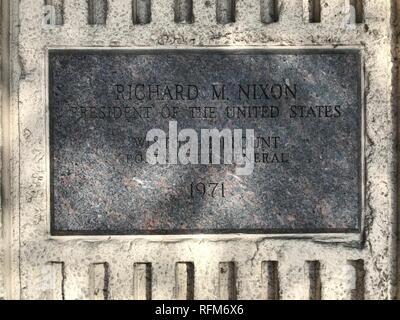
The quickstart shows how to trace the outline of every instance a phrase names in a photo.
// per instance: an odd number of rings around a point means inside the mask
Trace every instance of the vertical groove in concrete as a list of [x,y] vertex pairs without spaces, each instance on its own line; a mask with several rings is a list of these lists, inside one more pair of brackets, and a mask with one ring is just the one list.
[[87,0],[88,2],[88,24],[91,25],[105,25],[106,23],[107,18],[108,6],[107,0]]
[[364,261],[361,259],[357,260],[352,260],[348,261],[349,265],[353,267],[355,272],[354,287],[351,291],[351,300],[364,300],[365,296],[365,274]]
[[233,262],[221,262],[219,265],[219,299],[224,300],[237,300],[237,279],[236,264]]
[[235,22],[236,16],[236,0],[217,0],[216,5],[216,15],[217,23],[220,24],[224,24],[231,23]]
[[309,22],[312,23],[320,23],[321,21],[321,0],[308,0],[308,8]]
[[151,300],[152,296],[152,268],[151,263],[135,263],[134,266],[133,284],[134,298],[136,300]]
[[320,273],[321,269],[321,265],[319,261],[307,261],[306,265],[307,265],[308,270],[309,288],[309,299],[312,300],[321,300],[321,291],[322,287],[321,280],[321,275]]
[[174,9],[174,19],[176,23],[193,23],[193,0],[175,0]]
[[349,24],[350,23],[357,23],[355,24],[363,23],[364,21],[364,0],[349,0],[350,18]]
[[263,292],[264,292],[263,296],[268,300],[280,300],[279,274],[278,265],[278,261],[263,261],[262,264],[262,272]]
[[279,20],[279,15],[278,0],[260,0],[260,12],[261,22],[265,24],[269,24],[271,23],[278,22]]
[[102,263],[95,263],[90,265],[89,278],[89,282],[90,298],[93,300],[108,300],[109,296],[109,267],[108,263],[104,262]]
[[50,263],[51,269],[51,279],[52,283],[51,286],[52,290],[52,294],[51,299],[54,300],[65,300],[65,291],[64,293],[65,287],[64,285],[65,281],[65,266],[64,262],[52,262]]
[[49,6],[53,7],[54,19],[54,24],[57,25],[63,25],[64,23],[64,0],[44,0],[44,4],[47,6]]
[[0,219],[0,255],[4,255],[2,260],[0,256],[0,273],[2,273],[2,280],[0,283],[0,298],[4,298],[13,299],[12,270],[11,241],[12,233],[10,187],[11,182],[10,169],[10,160],[11,155],[10,140],[10,61],[10,13],[11,9],[9,0],[1,0],[0,5],[1,14],[0,23],[1,31],[0,42],[1,46],[0,71],[1,76],[0,91],[1,117],[1,128],[0,132],[1,140],[1,196],[0,200],[1,204]]
[[147,24],[151,22],[151,0],[132,0],[132,18],[133,24]]
[[194,300],[194,264],[191,262],[178,262],[175,266],[175,295],[176,299],[181,300]]
[[[4,16],[5,6],[5,0],[0,0],[0,56],[0,115],[2,119],[2,116],[5,103],[4,102],[6,88],[5,77],[5,60],[7,55],[6,48],[8,45],[5,38],[8,29],[6,25]],[[1,189],[0,205],[1,203],[0,214],[0,259],[2,254],[3,230],[3,185]],[[1,148],[3,148],[5,144],[2,131],[3,127],[3,123],[2,122],[0,129]],[[3,156],[0,161],[0,179],[3,183],[3,177],[2,179],[3,171]],[[1,270],[2,265],[0,263],[0,279],[2,275],[1,273],[2,269]],[[1,289],[1,282],[0,284],[0,291]]]

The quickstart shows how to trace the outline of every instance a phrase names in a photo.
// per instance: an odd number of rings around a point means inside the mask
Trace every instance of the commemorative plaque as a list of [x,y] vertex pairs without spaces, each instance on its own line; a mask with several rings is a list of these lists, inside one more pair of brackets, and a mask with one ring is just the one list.
[[187,49],[177,50],[50,50],[48,75],[52,234],[145,234],[188,233],[318,233],[355,232],[359,230],[362,207],[362,143],[361,56],[358,50],[332,50]]

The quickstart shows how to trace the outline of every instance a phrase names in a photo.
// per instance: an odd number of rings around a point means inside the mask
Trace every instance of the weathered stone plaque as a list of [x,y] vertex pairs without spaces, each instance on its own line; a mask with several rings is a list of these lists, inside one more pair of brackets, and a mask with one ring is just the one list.
[[288,50],[284,51],[248,50],[197,49],[193,50],[89,50],[53,50],[49,52],[49,122],[50,126],[52,230],[53,234],[117,234],[216,233],[239,232],[248,233],[355,232],[359,230],[362,201],[362,148],[361,58],[358,50]]

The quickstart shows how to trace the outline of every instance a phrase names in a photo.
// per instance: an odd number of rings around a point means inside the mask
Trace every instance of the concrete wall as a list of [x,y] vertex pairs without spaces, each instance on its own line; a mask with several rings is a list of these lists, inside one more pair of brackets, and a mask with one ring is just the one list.
[[[308,0],[279,0],[279,22],[265,24],[270,20],[260,13],[260,2],[255,0],[236,0],[235,23],[228,5],[222,0],[220,12],[216,12],[216,0],[195,0],[193,4],[193,24],[177,23],[172,0],[153,0],[151,6],[151,23],[135,24],[149,21],[149,13],[140,0],[133,20],[131,0],[108,0],[107,11],[101,5],[89,12],[86,0],[66,0],[62,11],[59,0],[47,1],[56,7],[55,25],[43,24],[43,0],[3,1],[3,15],[5,4],[10,4],[12,37],[9,48],[2,43],[3,72],[10,68],[11,78],[8,91],[2,81],[2,147],[3,157],[2,184],[3,234],[0,247],[0,297],[19,299],[146,299],[177,298],[214,299],[218,298],[257,299],[277,298],[284,299],[391,299],[395,297],[396,265],[395,237],[396,227],[396,110],[393,87],[395,80],[395,36],[393,27],[394,1],[382,0],[364,0],[364,23],[357,24],[346,15],[348,0],[321,0],[321,23],[310,23]],[[46,85],[46,50],[50,47],[147,47],[190,48],[194,46],[321,47],[351,46],[361,49],[365,65],[364,93],[365,107],[365,129],[364,144],[365,168],[363,230],[361,234],[269,235],[124,236],[51,236],[49,232],[49,178]]]

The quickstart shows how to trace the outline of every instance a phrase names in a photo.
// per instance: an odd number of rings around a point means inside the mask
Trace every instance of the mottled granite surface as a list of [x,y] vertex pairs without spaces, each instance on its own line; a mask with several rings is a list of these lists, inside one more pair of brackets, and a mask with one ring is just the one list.
[[[255,50],[226,51],[216,50],[110,51],[51,51],[49,57],[49,81],[51,160],[52,231],[56,234],[71,233],[113,234],[215,232],[349,232],[359,230],[362,198],[361,185],[361,63],[358,51],[267,51]],[[249,176],[236,176],[234,165],[152,165],[137,160],[138,154],[145,155],[145,147],[137,145],[150,129],[159,128],[167,132],[169,120],[159,115],[166,106],[177,109],[178,129],[193,128],[200,132],[200,128],[254,129],[256,136],[262,137],[271,144],[257,147],[256,153],[267,162],[255,164],[254,172]],[[188,84],[198,87],[198,97],[189,101],[184,93],[178,101],[175,91],[161,99],[138,99],[126,94],[128,86],[138,84],[168,86],[172,88],[181,83],[185,91]],[[265,106],[264,117],[228,118],[224,112],[226,107]],[[255,95],[239,99],[239,84],[245,87],[254,85],[283,87],[283,94],[277,98],[266,88],[266,96],[259,89]],[[215,195],[191,194],[191,183],[219,183]],[[189,107],[215,107],[215,118],[200,119],[191,117]],[[212,100],[212,84],[226,86],[226,100]],[[117,94],[118,86],[124,86],[124,98]],[[279,116],[271,116],[271,106],[279,110]]]

